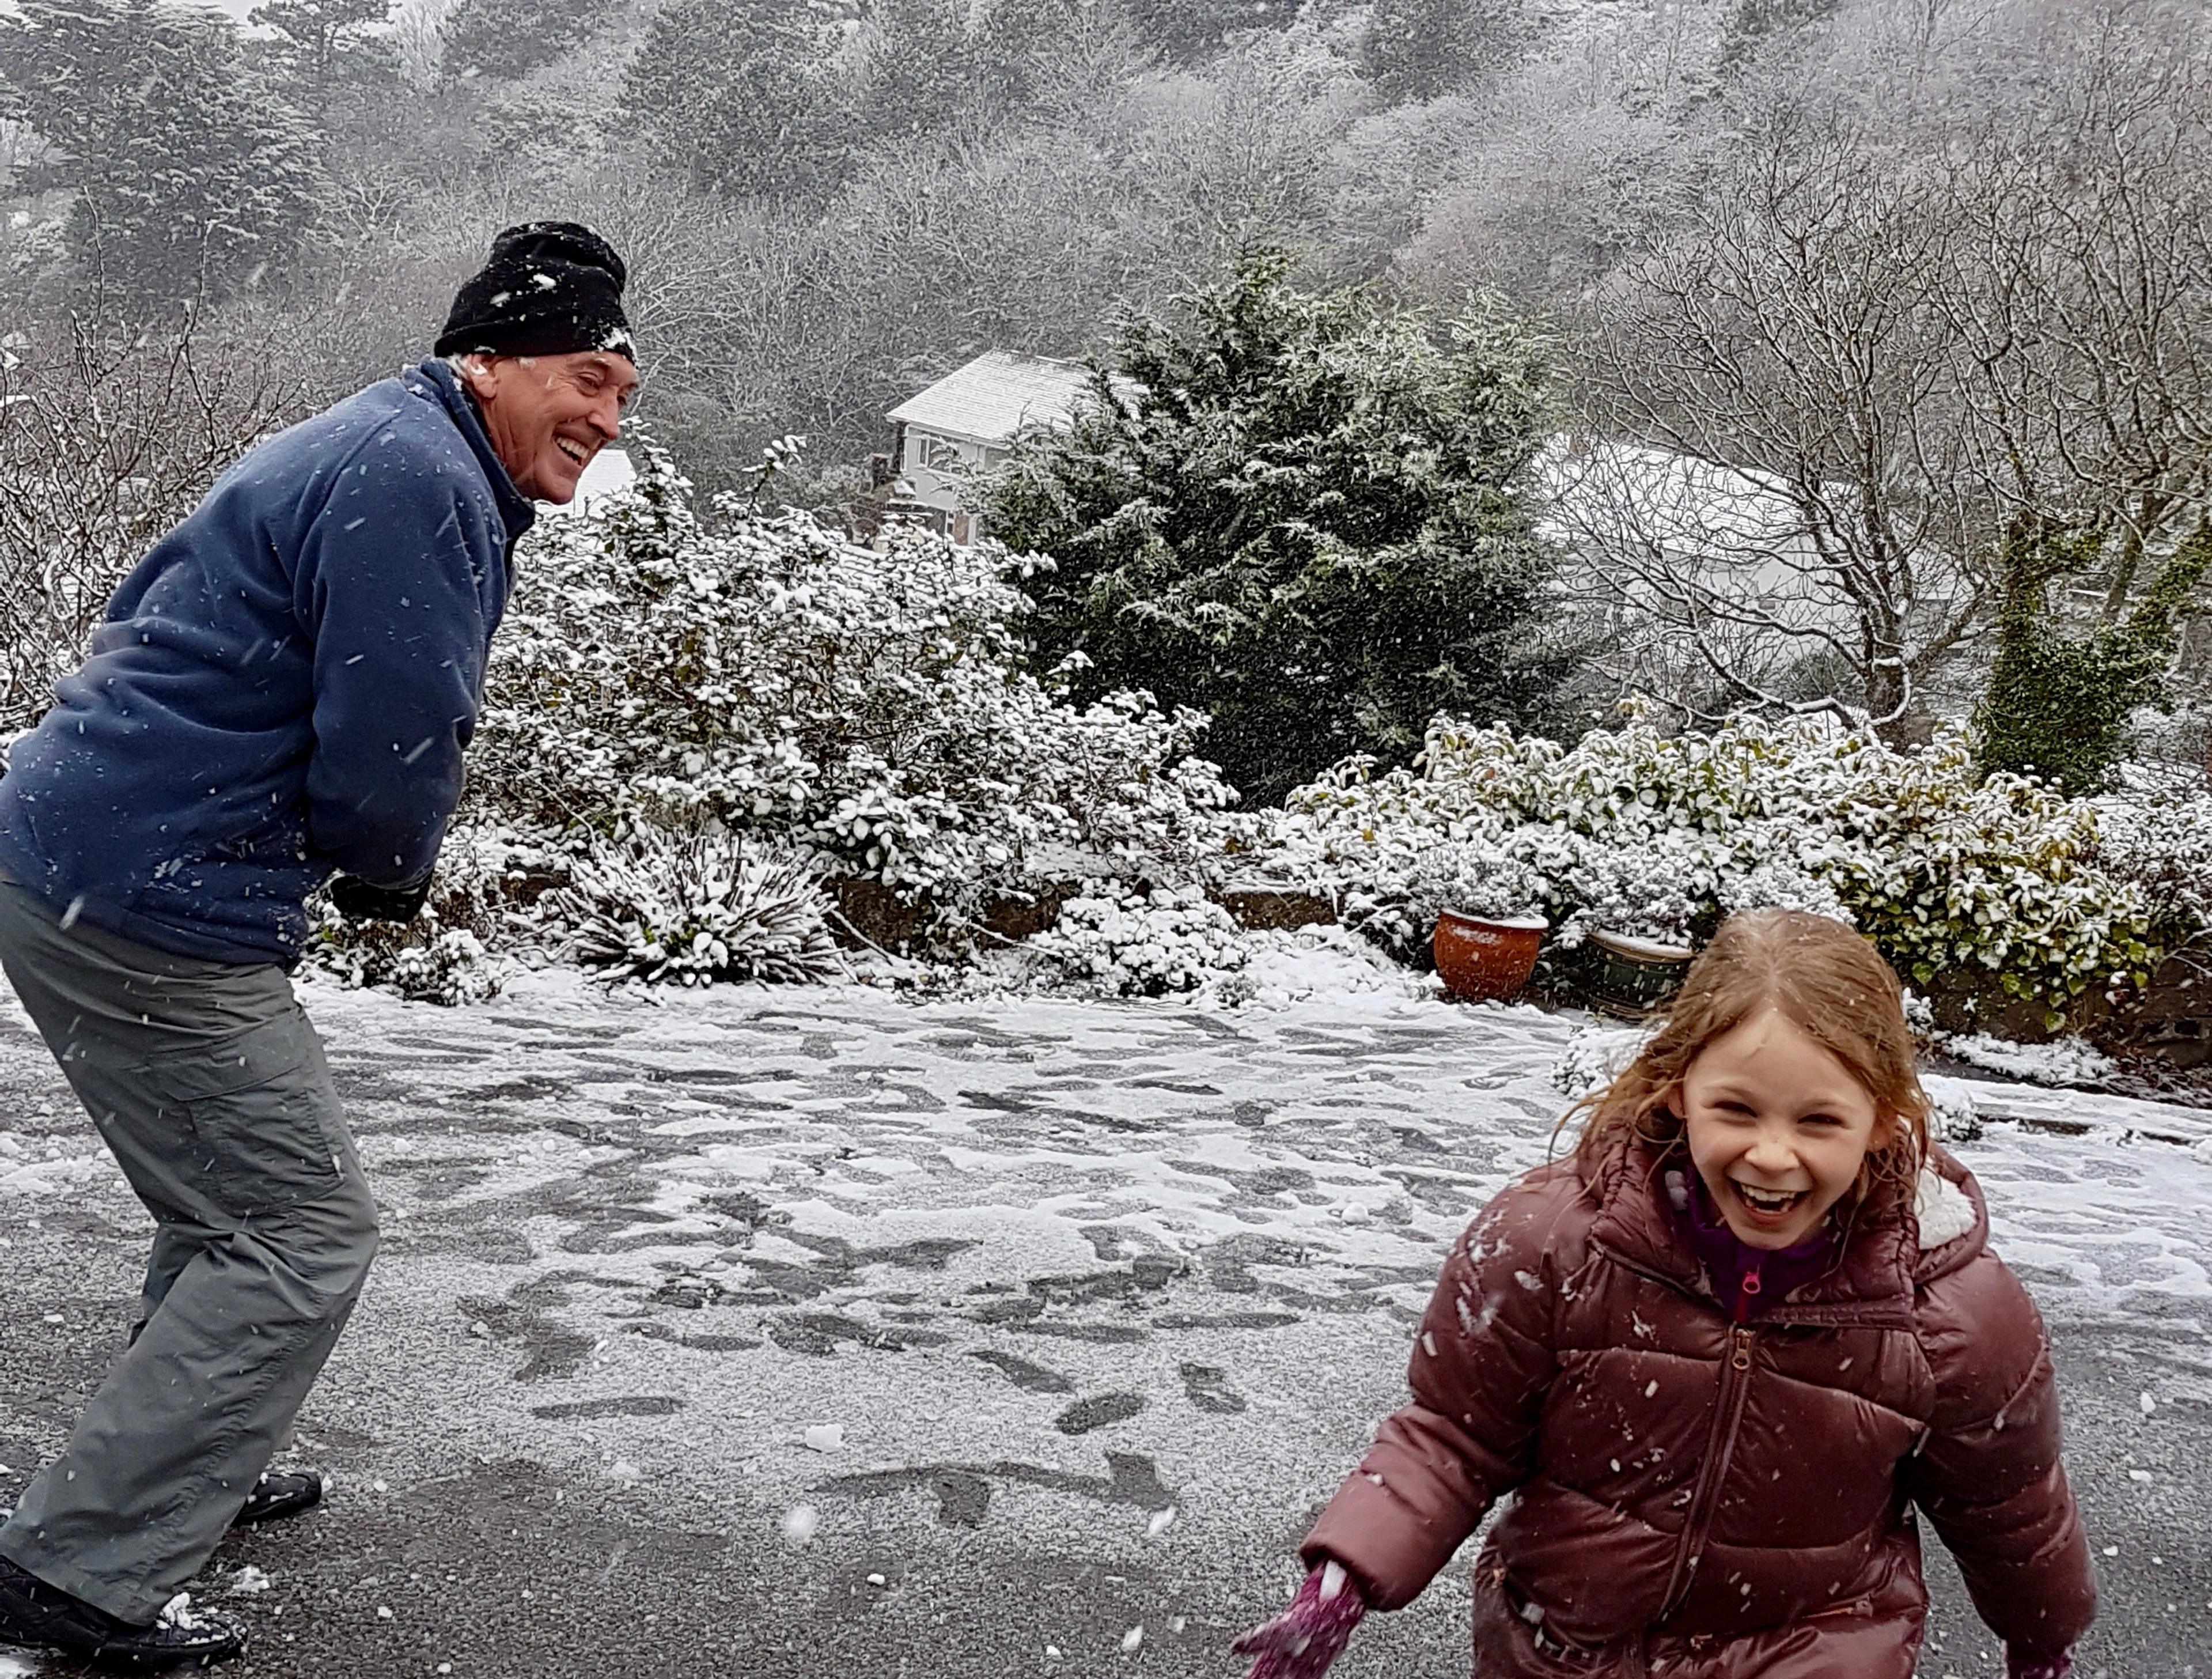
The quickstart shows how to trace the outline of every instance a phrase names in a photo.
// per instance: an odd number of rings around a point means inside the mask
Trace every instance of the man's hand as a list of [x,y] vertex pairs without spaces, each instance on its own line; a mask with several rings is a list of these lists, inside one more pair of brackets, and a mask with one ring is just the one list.
[[1343,1650],[1367,1607],[1360,1593],[1340,1565],[1331,1560],[1311,1572],[1285,1612],[1243,1635],[1232,1646],[1233,1652],[1256,1657],[1246,1679],[1319,1679]]
[[379,888],[351,875],[339,874],[331,877],[327,886],[334,906],[349,921],[382,921],[404,924],[412,922],[421,911],[428,897],[431,884],[428,878],[415,886],[402,888]]

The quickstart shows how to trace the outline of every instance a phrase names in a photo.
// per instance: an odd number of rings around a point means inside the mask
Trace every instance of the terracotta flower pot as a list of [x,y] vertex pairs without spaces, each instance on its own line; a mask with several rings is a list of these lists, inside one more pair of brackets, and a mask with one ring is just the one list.
[[1436,970],[1452,993],[1472,1001],[1502,1000],[1516,996],[1528,982],[1549,924],[1540,916],[1492,920],[1448,911],[1440,915],[1431,940]]
[[1641,1019],[1669,1002],[1678,989],[1695,952],[1690,948],[1597,929],[1588,935],[1583,987],[1587,1001],[1598,1011],[1625,1019]]

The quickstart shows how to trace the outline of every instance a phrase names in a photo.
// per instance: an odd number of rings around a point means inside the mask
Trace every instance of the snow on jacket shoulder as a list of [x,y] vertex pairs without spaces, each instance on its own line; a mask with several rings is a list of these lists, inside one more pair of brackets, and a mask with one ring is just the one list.
[[83,666],[57,685],[58,704],[13,747],[0,787],[0,871],[91,925],[173,953],[218,961],[294,961],[306,934],[301,899],[335,869],[393,886],[428,874],[460,791],[462,751],[474,728],[489,644],[507,599],[511,548],[532,521],[449,368],[434,361],[368,388],[258,446],[223,475],[193,513],[159,541],[115,593]]
[[1662,1185],[1668,1162],[1640,1144],[1618,1153],[1587,1182],[1571,1160],[1551,1164],[1507,1189],[1454,1245],[1417,1336],[1408,1372],[1413,1402],[1391,1416],[1306,1539],[1305,1555],[1340,1560],[1377,1608],[1399,1608],[1418,1595],[1498,1500],[1511,1493],[1476,1561],[1474,1635],[1482,1674],[1519,1676],[1661,1663],[1682,1679],[1809,1679],[1838,1672],[1909,1679],[1926,1601],[1909,1505],[1917,1502],[1958,1556],[1979,1612],[1999,1635],[2027,1652],[2057,1652],[2077,1637],[2095,1612],[2088,1549],[2059,1461],[2055,1390],[2041,1323],[2024,1291],[1989,1248],[1978,1189],[1959,1163],[1937,1151],[1912,1211],[1852,1233],[1833,1269],[1790,1292],[1749,1324],[1731,1323],[1677,1232]]

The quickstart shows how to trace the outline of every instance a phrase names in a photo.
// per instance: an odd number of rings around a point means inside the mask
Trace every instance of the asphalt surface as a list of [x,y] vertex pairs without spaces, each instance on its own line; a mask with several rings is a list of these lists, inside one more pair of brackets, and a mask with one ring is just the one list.
[[[1240,1675],[1227,1642],[1289,1590],[1294,1540],[1400,1388],[1407,1329],[1448,1232],[1541,1141],[1542,1067],[1565,1031],[1536,1019],[1224,1025],[1170,1010],[1069,1012],[1059,1037],[987,1012],[904,1013],[815,993],[801,1020],[780,1004],[732,1001],[694,1026],[651,1011],[605,1019],[584,1007],[440,1013],[345,999],[316,1005],[382,1195],[390,1239],[358,1317],[301,1420],[294,1456],[333,1476],[325,1509],[228,1540],[195,1595],[252,1626],[240,1678],[415,1674],[524,1679],[593,1674],[959,1679],[1024,1674]],[[2104,1613],[2080,1654],[2084,1679],[2212,1679],[2212,1358],[2199,1287],[2170,1281],[2197,1238],[2169,1206],[2089,1284],[2062,1251],[2019,1267],[2053,1323],[2074,1478],[2100,1554]],[[148,1223],[97,1156],[41,1048],[0,1017],[0,1128],[34,1158],[76,1150],[46,1193],[0,1197],[0,1504],[56,1445],[126,1332]],[[1336,1672],[1354,1679],[1463,1675],[1467,1598],[1455,1566],[1409,1611],[1370,1620]],[[2016,1135],[1974,1164],[1992,1182],[2212,1181],[2212,1167],[2184,1150]],[[1921,1674],[1984,1679],[2002,1664],[1933,1542],[1934,1613]],[[1421,1081],[1442,1045],[1470,1116],[1455,1135]],[[68,1663],[0,1653],[0,1672],[74,1679]],[[1178,1222],[1198,1234],[1179,1260],[1145,1244]],[[2115,1294],[2128,1265],[2156,1262],[2160,1287]],[[1285,1249],[1285,1208],[1311,1219],[1310,1251]],[[805,1429],[834,1421],[845,1438],[807,1445]]]

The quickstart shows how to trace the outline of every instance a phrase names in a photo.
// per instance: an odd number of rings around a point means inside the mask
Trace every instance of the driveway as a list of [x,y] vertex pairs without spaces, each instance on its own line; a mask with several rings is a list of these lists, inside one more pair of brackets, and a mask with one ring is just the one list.
[[[994,1001],[912,1005],[863,988],[684,993],[659,1006],[543,975],[485,1007],[453,1012],[319,987],[309,993],[384,1204],[386,1245],[360,1311],[302,1419],[295,1455],[333,1477],[326,1510],[227,1542],[196,1594],[252,1622],[246,1676],[896,1676],[1238,1675],[1226,1643],[1290,1590],[1294,1540],[1401,1392],[1406,1346],[1447,1242],[1508,1177],[1542,1159],[1564,1100],[1551,1075],[1580,1022],[1533,1012],[1361,997],[1211,1014],[1178,1007]],[[2100,1556],[2106,1604],[2080,1670],[2115,1679],[2212,1679],[2212,1359],[2204,1254],[2212,1181],[2200,1115],[2145,1137],[2128,1104],[1982,1086],[1984,1113],[2022,1113],[1959,1147],[1991,1195],[1999,1245],[2039,1298],[2056,1337],[2074,1475]],[[0,1033],[0,1504],[52,1451],[126,1330],[148,1226],[10,1001]],[[1337,1671],[1352,1679],[1464,1675],[1467,1601],[1455,1569],[1406,1613],[1370,1621]],[[1941,1555],[1925,1675],[1983,1679],[2002,1667]],[[0,1675],[73,1673],[62,1664],[0,1656]]]

